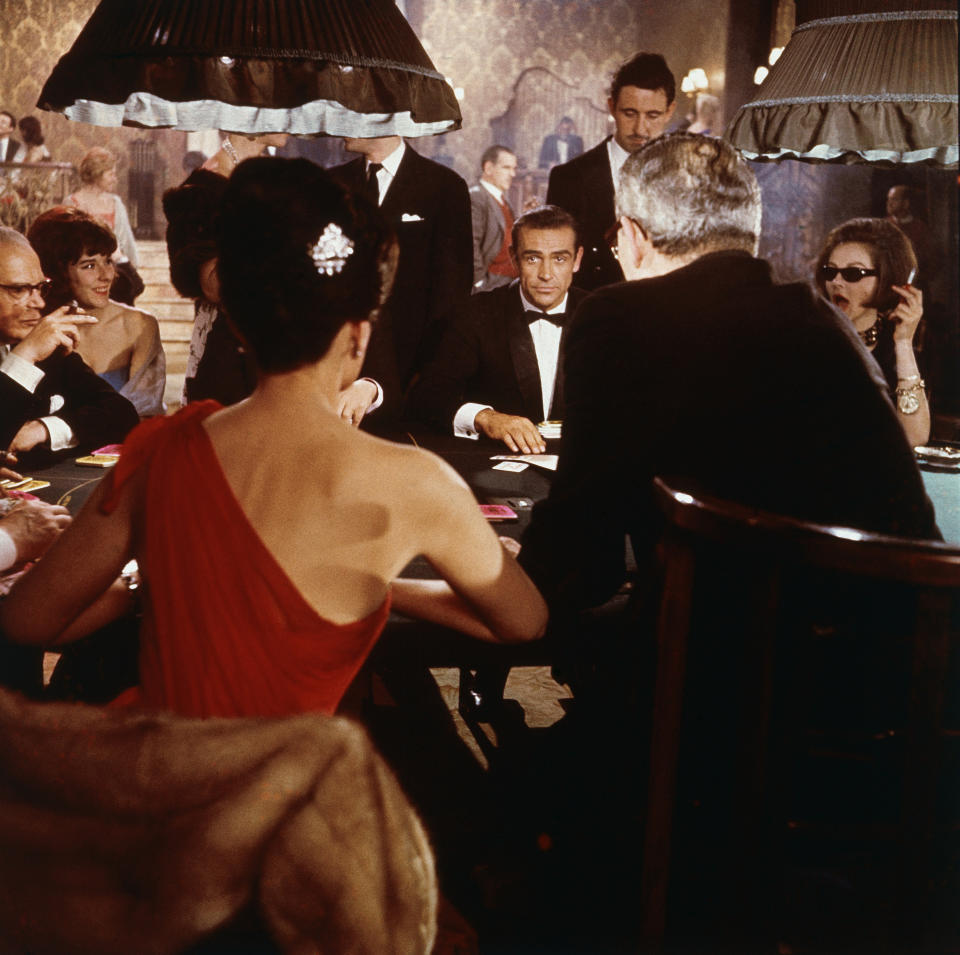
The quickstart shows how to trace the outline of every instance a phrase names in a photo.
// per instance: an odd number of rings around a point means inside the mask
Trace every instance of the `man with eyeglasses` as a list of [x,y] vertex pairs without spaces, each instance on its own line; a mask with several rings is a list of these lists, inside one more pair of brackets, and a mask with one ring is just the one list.
[[97,322],[91,315],[71,314],[70,306],[64,306],[42,318],[44,279],[40,261],[27,240],[16,230],[0,227],[0,468],[17,463],[34,467],[46,465],[65,453],[82,454],[98,446],[121,441],[139,421],[134,406],[98,377],[75,352],[81,326]]

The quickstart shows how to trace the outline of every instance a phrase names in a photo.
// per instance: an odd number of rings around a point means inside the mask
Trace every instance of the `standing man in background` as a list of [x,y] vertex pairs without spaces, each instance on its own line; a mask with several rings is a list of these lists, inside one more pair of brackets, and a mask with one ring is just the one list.
[[473,241],[473,293],[489,290],[507,284],[519,274],[510,254],[511,236],[515,215],[507,200],[507,195],[517,171],[517,158],[509,149],[500,145],[492,145],[481,156],[481,176],[477,184],[469,188],[470,195]]
[[623,273],[604,236],[616,223],[614,196],[620,171],[626,159],[649,141],[662,135],[670,121],[675,108],[675,79],[661,54],[641,52],[622,65],[614,76],[608,101],[608,108],[615,124],[614,134],[586,153],[551,170],[546,201],[569,211],[580,225],[585,254],[576,284],[587,291],[623,280]]
[[470,294],[472,250],[470,204],[467,185],[460,176],[448,168],[419,155],[398,135],[372,138],[345,138],[346,150],[360,155],[357,159],[329,171],[342,186],[366,195],[378,206],[398,237],[399,257],[395,281],[372,340],[363,374],[382,383],[387,407],[396,402],[430,357],[454,314],[465,304]]

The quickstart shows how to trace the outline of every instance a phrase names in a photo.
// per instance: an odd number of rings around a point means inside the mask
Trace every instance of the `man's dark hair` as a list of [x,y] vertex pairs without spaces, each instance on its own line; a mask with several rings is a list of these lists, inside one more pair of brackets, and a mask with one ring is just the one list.
[[514,155],[513,151],[507,147],[499,144],[494,144],[487,148],[482,155],[480,160],[481,172],[487,162],[496,163],[499,159],[500,154],[504,152]]
[[521,215],[514,222],[511,237],[511,248],[515,251],[519,250],[520,235],[522,228],[536,229],[540,230],[570,228],[574,233],[574,251],[582,245],[579,226],[575,218],[565,210],[557,206],[551,205],[543,205]]
[[614,75],[610,90],[610,97],[616,105],[620,90],[627,85],[650,91],[663,90],[667,98],[667,106],[675,100],[676,86],[674,77],[662,55],[648,52],[640,52],[621,65]]

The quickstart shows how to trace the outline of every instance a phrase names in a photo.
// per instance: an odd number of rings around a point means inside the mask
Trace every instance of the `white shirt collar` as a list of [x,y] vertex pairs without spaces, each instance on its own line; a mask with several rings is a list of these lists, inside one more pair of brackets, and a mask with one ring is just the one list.
[[608,159],[610,164],[612,179],[614,187],[614,192],[616,192],[619,180],[620,172],[630,153],[625,150],[619,145],[613,136],[607,142]]
[[501,204],[503,203],[503,192],[497,187],[483,178],[481,178],[478,183],[484,188]]
[[[525,311],[531,311],[543,314],[544,310],[529,301],[524,294],[522,287],[518,285],[520,295]],[[563,298],[560,303],[546,311],[546,314],[556,314],[564,312],[566,308],[568,293],[565,293]]]
[[[381,164],[382,168],[390,174],[391,178],[396,176],[401,161],[405,151],[405,142],[401,139],[400,144],[386,157],[382,160]],[[367,159],[366,168],[371,164]]]

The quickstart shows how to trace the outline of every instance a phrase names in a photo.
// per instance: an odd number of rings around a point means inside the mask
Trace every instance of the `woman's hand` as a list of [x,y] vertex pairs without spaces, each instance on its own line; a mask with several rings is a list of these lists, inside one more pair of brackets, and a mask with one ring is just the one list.
[[922,291],[912,285],[896,286],[892,289],[900,296],[901,301],[888,317],[895,322],[893,334],[893,340],[912,341],[923,314]]

